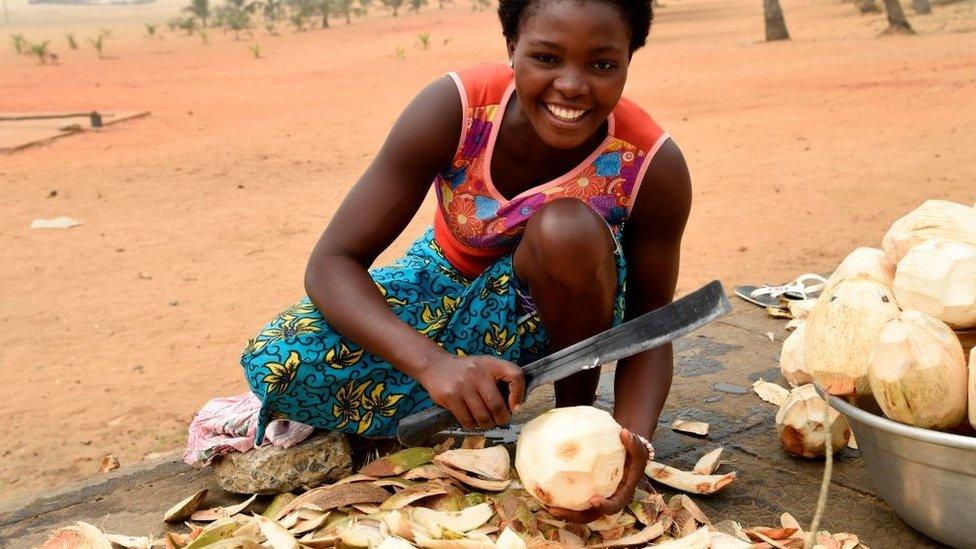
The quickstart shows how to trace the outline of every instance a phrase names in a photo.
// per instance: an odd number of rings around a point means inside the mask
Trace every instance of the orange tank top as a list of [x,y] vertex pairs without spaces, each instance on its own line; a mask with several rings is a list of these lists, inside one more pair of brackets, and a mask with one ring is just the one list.
[[496,260],[512,251],[533,212],[552,200],[569,197],[581,200],[604,218],[616,234],[629,214],[644,176],[656,152],[669,137],[643,110],[627,99],[621,98],[608,119],[608,136],[584,161],[564,175],[527,190],[512,199],[506,199],[495,188],[490,175],[491,159],[505,107],[514,91],[514,73],[507,65],[495,64],[449,73],[459,89],[463,109],[462,132],[451,168],[437,176],[433,183],[438,202],[434,225],[434,236],[449,262],[465,277],[475,278]]

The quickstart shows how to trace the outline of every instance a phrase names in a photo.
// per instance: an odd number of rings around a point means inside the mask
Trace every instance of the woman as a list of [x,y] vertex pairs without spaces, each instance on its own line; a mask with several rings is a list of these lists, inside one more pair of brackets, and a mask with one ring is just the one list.
[[[672,301],[678,270],[680,242],[692,199],[688,170],[680,150],[647,114],[621,96],[633,52],[644,45],[652,17],[650,3],[642,0],[501,0],[499,10],[511,65],[483,66],[442,77],[420,92],[400,116],[378,155],[345,199],[312,252],[306,273],[306,298],[283,313],[247,344],[242,361],[251,389],[263,401],[258,438],[269,419],[288,418],[322,428],[376,437],[393,436],[398,420],[436,403],[450,410],[464,428],[505,425],[524,397],[524,383],[518,366]],[[673,370],[670,345],[620,361],[616,371],[614,416],[625,429],[621,436],[628,453],[627,471],[616,493],[582,512],[553,509],[555,515],[582,523],[620,510],[631,498],[648,457],[650,439],[669,390]],[[433,226],[404,255],[390,266],[366,270],[411,220],[432,184],[439,200]],[[592,404],[600,372],[593,368],[556,383],[556,406]],[[498,389],[498,382],[508,383],[507,400]]]

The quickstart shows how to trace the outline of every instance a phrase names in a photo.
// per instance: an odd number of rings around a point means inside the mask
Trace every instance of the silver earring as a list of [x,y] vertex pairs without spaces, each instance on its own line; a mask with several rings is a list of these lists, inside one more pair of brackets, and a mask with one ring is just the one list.
[[514,69],[514,61],[510,59],[509,62],[509,64],[510,68]]

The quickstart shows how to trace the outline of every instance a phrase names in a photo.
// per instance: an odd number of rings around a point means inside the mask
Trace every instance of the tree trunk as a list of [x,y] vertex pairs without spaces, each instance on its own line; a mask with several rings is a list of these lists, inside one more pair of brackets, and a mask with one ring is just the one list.
[[787,30],[782,10],[780,5],[779,0],[763,0],[763,5],[765,21],[765,32],[767,41],[782,40],[789,39],[789,34]]
[[912,0],[912,8],[916,14],[921,15],[930,14],[932,10],[931,5],[929,0]]
[[329,28],[328,12],[326,7],[322,14],[322,28]]
[[877,13],[882,12],[876,0],[857,0],[856,3],[858,9],[860,13],[864,14],[869,13]]
[[889,26],[884,32],[886,34],[898,33],[905,34],[915,34],[905,15],[901,5],[900,0],[884,0],[885,9],[886,9]]

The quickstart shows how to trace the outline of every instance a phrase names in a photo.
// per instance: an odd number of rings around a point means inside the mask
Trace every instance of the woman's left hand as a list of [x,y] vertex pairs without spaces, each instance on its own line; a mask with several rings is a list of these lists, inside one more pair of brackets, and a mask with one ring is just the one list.
[[615,514],[631,502],[639,481],[642,477],[647,463],[650,458],[647,449],[641,441],[627,429],[622,429],[620,437],[626,451],[626,456],[623,477],[616,491],[608,498],[596,496],[590,500],[591,508],[581,511],[575,511],[551,506],[547,510],[556,518],[576,523],[588,523],[596,520],[602,516]]

